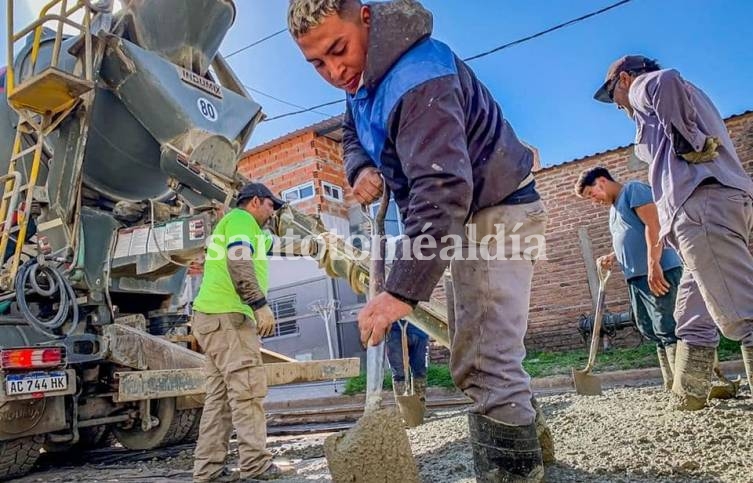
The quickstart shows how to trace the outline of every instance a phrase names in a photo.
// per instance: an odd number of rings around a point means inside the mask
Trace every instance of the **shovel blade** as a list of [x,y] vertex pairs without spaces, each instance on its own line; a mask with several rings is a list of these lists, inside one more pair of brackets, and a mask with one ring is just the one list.
[[572,374],[576,392],[579,395],[602,395],[602,387],[600,378],[590,373],[590,370],[586,370],[580,371],[573,369]]
[[713,382],[709,394],[708,399],[718,399],[722,400],[727,399],[734,399],[737,395],[742,380],[739,376],[735,380],[731,380],[724,378]]
[[413,394],[415,395],[406,395],[396,396],[395,399],[403,419],[407,427],[412,428],[419,426],[423,423],[425,414],[425,399],[419,395]]
[[418,471],[403,422],[396,409],[390,408],[366,412],[359,420],[353,428],[327,437],[324,444],[324,450],[333,483],[399,482],[420,483]]

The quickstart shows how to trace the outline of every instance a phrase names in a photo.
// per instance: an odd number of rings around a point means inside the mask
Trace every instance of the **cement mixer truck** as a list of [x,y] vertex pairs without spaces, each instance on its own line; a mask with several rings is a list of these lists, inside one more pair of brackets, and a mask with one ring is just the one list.
[[[14,26],[14,0],[7,0],[7,66],[0,76],[0,255],[0,480],[29,472],[43,449],[50,452],[95,448],[114,438],[128,449],[150,449],[196,438],[203,394],[203,357],[191,335],[186,300],[179,296],[189,267],[202,259],[206,240],[222,211],[232,205],[238,187],[245,181],[236,172],[237,158],[264,115],[217,49],[237,15],[233,0],[124,0],[122,10],[113,13],[111,0],[51,0],[30,25]],[[299,362],[265,350],[268,385],[349,377],[359,374],[358,359]],[[346,278],[357,292],[368,288],[368,261],[339,240],[324,236],[317,249],[321,266],[332,276]],[[316,237],[327,231],[320,221],[286,206],[277,216],[274,230]],[[410,319],[448,346],[444,307],[420,306]]]

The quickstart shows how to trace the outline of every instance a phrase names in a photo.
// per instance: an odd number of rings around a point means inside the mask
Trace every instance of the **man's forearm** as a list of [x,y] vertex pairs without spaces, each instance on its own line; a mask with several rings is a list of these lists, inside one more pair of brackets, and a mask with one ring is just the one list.
[[659,263],[663,250],[663,246],[659,239],[660,225],[657,208],[654,203],[649,202],[635,208],[635,212],[645,227],[645,239],[647,247],[647,255],[649,263]]
[[649,264],[654,263],[658,263],[660,262],[663,250],[663,246],[659,241],[659,227],[647,225],[645,229],[645,234],[647,249],[647,255]]
[[241,300],[255,310],[260,308],[267,304],[265,296],[259,285],[253,265],[253,261],[240,259],[236,260],[229,259],[227,264],[230,277]]

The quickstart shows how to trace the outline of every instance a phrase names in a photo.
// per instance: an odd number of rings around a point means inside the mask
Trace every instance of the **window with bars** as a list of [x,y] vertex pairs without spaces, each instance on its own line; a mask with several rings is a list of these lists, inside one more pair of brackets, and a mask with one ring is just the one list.
[[270,306],[277,322],[274,333],[264,339],[290,335],[295,335],[299,333],[299,327],[297,318],[296,301],[296,294],[292,294],[279,297],[270,302]]

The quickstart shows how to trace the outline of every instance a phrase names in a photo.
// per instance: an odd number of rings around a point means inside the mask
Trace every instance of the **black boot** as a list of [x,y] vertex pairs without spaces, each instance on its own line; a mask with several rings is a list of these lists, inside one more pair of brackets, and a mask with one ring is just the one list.
[[535,423],[525,426],[511,426],[482,415],[469,413],[470,440],[472,445],[476,478],[478,483],[521,482],[542,482],[544,478],[544,469],[541,450]]

